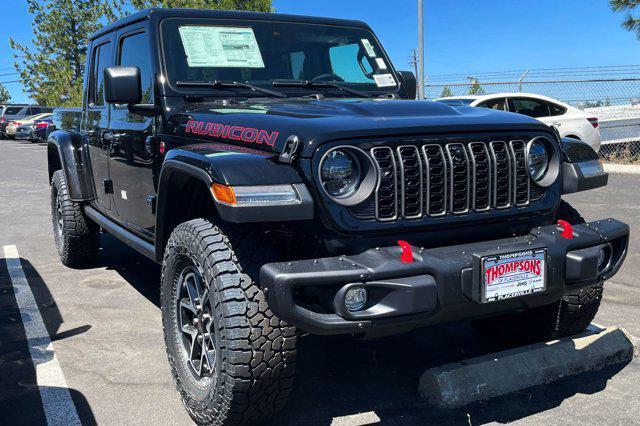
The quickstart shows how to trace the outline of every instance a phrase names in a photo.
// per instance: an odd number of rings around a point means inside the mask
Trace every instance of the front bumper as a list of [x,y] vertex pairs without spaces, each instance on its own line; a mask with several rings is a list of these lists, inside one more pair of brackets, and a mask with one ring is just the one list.
[[[525,236],[424,250],[413,246],[414,263],[400,262],[401,247],[390,247],[371,249],[357,255],[265,264],[262,268],[260,274],[270,308],[282,319],[304,331],[315,334],[374,333],[386,334],[438,323],[469,320],[542,306],[559,300],[565,293],[610,278],[619,270],[627,253],[629,232],[629,226],[612,218],[575,226],[573,238],[568,239],[561,236],[561,229],[555,225],[537,228]],[[480,259],[484,256],[530,250],[546,248],[547,286],[543,292],[489,303],[481,302]],[[365,309],[357,312],[350,312],[342,308],[341,298],[348,287],[361,284],[369,290],[370,299]],[[317,310],[300,301],[297,295],[302,287],[313,287],[315,292],[330,292],[334,301],[332,310]],[[598,269],[598,256],[602,246],[610,259],[604,268]]]

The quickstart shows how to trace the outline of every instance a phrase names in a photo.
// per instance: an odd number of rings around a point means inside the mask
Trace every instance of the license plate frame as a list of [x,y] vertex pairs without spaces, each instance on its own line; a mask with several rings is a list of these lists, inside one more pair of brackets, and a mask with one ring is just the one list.
[[[525,250],[487,255],[480,257],[480,298],[482,303],[490,303],[542,293],[547,289],[547,248],[533,248]],[[489,272],[487,268],[492,268]]]

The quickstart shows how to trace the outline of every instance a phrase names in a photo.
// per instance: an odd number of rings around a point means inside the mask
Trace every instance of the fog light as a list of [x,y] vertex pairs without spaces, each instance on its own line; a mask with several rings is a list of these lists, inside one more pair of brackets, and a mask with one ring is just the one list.
[[355,286],[346,291],[344,303],[348,311],[353,312],[363,309],[367,302],[367,290],[363,287],[359,286]]
[[598,262],[598,271],[601,272],[605,270],[608,266],[609,262],[609,248],[610,247],[606,246],[605,247],[601,247],[599,251]]

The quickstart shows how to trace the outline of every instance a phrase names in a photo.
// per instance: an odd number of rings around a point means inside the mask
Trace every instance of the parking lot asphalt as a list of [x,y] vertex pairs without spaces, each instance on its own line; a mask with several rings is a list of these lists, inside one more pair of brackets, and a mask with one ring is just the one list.
[[[4,245],[16,248],[27,281],[52,342],[41,355],[47,360],[56,359],[81,423],[86,424],[190,424],[171,380],[164,350],[159,305],[159,267],[108,235],[103,238],[103,249],[98,263],[80,271],[62,266],[55,251],[51,229],[45,146],[15,141],[0,141],[0,258]],[[428,407],[419,397],[417,387],[420,376],[427,368],[505,349],[484,341],[464,323],[430,328],[395,337],[373,341],[307,336],[300,339],[296,381],[287,408],[271,423],[281,425],[306,424],[361,424],[379,421],[384,424],[479,424],[513,422],[520,424],[640,424],[640,364],[637,359],[626,366],[617,365],[596,373],[587,373],[503,397],[454,410],[438,410]],[[630,254],[620,273],[605,285],[604,301],[595,322],[603,326],[618,325],[639,337],[640,279],[639,237],[640,175],[614,174],[606,188],[566,197],[588,220],[615,217],[632,225]],[[26,340],[24,321],[36,320],[20,313],[5,260],[0,259],[0,424],[39,424],[47,421],[30,352],[34,342]]]

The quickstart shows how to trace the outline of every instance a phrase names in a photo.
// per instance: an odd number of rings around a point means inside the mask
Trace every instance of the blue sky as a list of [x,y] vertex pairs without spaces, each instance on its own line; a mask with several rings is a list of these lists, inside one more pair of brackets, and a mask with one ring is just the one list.
[[[425,29],[426,73],[432,75],[463,73],[473,74],[484,72],[525,69],[622,65],[635,65],[640,63],[640,42],[630,33],[620,27],[623,15],[612,13],[606,0],[425,0]],[[410,69],[408,62],[412,49],[417,46],[416,0],[273,0],[277,12],[358,19],[368,22],[377,34],[398,69]],[[7,39],[11,36],[23,43],[31,39],[31,19],[24,0],[14,0],[3,3],[3,30],[0,39],[0,82],[16,80],[17,75],[3,75],[14,72],[12,53]],[[18,82],[6,84],[15,102],[29,101]]]

